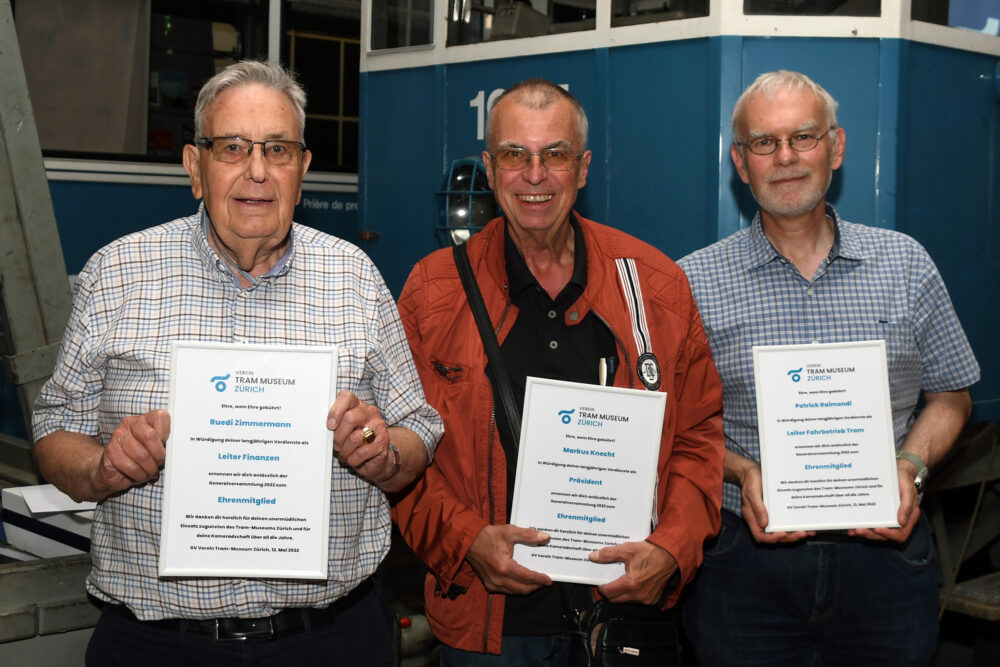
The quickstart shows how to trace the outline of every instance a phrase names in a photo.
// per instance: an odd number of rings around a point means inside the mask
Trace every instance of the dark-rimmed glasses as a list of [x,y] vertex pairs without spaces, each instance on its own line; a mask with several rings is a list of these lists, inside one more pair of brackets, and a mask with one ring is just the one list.
[[815,135],[807,133],[797,133],[785,139],[779,139],[772,136],[764,136],[756,137],[747,142],[738,142],[738,145],[747,147],[752,153],[759,155],[769,155],[775,153],[781,141],[787,142],[792,149],[797,152],[806,152],[815,148],[821,139],[837,126],[832,125],[828,130],[819,135]]
[[498,168],[504,170],[520,170],[526,168],[529,164],[532,156],[539,156],[543,166],[550,171],[566,171],[572,168],[576,161],[582,154],[573,154],[568,149],[560,148],[550,148],[537,152],[531,152],[519,147],[504,147],[489,153]]
[[276,139],[261,141],[255,141],[237,136],[219,136],[217,137],[202,137],[197,140],[198,145],[202,146],[209,150],[215,160],[226,163],[240,163],[249,158],[255,145],[261,145],[262,154],[269,164],[276,166],[283,166],[297,162],[306,149],[306,145],[302,142],[290,140]]

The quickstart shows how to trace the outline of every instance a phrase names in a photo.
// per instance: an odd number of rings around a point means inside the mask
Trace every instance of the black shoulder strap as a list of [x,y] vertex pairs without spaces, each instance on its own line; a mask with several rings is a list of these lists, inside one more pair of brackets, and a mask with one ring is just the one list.
[[513,395],[510,381],[486,307],[472,270],[465,243],[453,246],[453,253],[456,264],[488,358],[511,432],[510,439],[516,449],[519,441],[520,431],[520,413]]

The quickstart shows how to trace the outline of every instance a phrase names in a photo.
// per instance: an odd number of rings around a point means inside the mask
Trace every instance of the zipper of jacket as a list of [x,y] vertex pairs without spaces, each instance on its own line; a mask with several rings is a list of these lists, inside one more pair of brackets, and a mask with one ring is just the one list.
[[600,322],[604,324],[612,335],[625,360],[625,365],[628,369],[629,373],[629,388],[634,387],[634,382],[635,380],[631,362],[626,348],[616,332],[610,325],[604,317],[595,310],[590,310]]
[[[491,388],[491,402],[492,406],[491,413],[490,436],[488,451],[488,475],[489,521],[490,525],[495,525],[495,497],[493,484],[494,478],[493,453],[495,440],[496,424],[496,397],[493,393]],[[488,653],[488,642],[494,594],[488,591],[488,597],[483,639],[483,652]],[[507,302],[498,325],[493,332],[496,337],[502,328],[509,311],[511,304],[508,296]],[[506,292],[508,287],[505,282],[504,291]]]

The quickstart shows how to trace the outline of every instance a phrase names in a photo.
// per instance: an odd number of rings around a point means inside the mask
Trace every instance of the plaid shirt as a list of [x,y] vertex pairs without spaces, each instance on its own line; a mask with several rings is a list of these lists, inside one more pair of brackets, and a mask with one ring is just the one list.
[[[388,424],[409,428],[422,438],[431,456],[444,428],[438,414],[426,403],[394,301],[376,268],[363,252],[347,242],[293,223],[291,247],[279,269],[247,289],[238,289],[229,270],[209,245],[203,230],[202,208],[197,214],[123,237],[95,253],[78,277],[72,312],[52,378],[44,386],[34,410],[34,437],[38,439],[60,429],[96,436],[105,446],[122,418],[167,406],[170,341],[179,339],[225,342],[339,346],[338,385],[377,407]],[[127,604],[140,619],[240,617],[264,617],[288,607],[323,607],[342,596],[373,573],[389,549],[391,524],[387,499],[380,489],[335,463],[332,472],[329,569],[326,582],[273,579],[157,578],[157,566],[164,471],[159,479],[98,503],[92,537],[93,568],[87,589],[100,599]]]
[[[752,353],[752,346],[844,342],[883,339],[886,345],[894,434],[898,450],[914,421],[914,410],[921,391],[936,392],[962,389],[979,380],[979,368],[936,267],[921,244],[901,233],[842,221],[830,205],[826,212],[834,219],[837,231],[834,245],[811,280],[804,279],[793,263],[779,254],[764,235],[758,213],[751,225],[712,245],[688,255],[678,262],[688,275],[723,383],[723,417],[727,449],[756,462],[760,460]],[[737,485],[724,484],[723,507],[741,515],[741,493]]]

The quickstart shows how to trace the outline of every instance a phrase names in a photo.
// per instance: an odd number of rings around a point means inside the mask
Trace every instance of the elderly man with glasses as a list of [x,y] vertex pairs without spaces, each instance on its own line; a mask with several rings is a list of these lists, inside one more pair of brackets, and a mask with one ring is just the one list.
[[[830,180],[844,160],[845,131],[837,126],[836,103],[829,93],[802,73],[779,71],[761,75],[738,99],[732,117],[732,157],[741,180],[748,184],[761,209],[748,228],[679,260],[690,280],[723,382],[726,447],[723,528],[706,550],[705,561],[684,605],[684,623],[700,665],[925,665],[931,662],[938,635],[938,584],[929,528],[918,507],[918,488],[953,444],[972,408],[968,387],[979,379],[979,369],[940,276],[928,254],[916,241],[902,233],[846,222],[825,199]],[[766,532],[770,517],[763,496],[757,403],[771,398],[755,396],[753,346],[846,343],[885,340],[899,488],[898,527],[856,528],[841,532]],[[914,415],[921,393],[925,406]]]
[[[494,194],[504,213],[467,241],[468,255],[510,378],[516,406],[522,405],[527,376],[666,392],[666,413],[660,437],[653,529],[647,540],[609,545],[590,554],[594,562],[625,562],[626,574],[597,589],[608,600],[672,606],[701,561],[701,544],[718,528],[722,464],[720,384],[685,275],[660,251],[622,232],[585,219],[572,210],[578,191],[585,185],[592,154],[587,148],[587,118],[578,100],[547,80],[533,79],[506,89],[491,109],[483,158]],[[569,636],[560,596],[549,577],[512,561],[514,544],[543,544],[549,536],[531,527],[509,524],[518,446],[511,429],[450,249],[441,249],[416,264],[398,303],[429,402],[442,414],[447,430],[431,468],[393,511],[403,536],[430,568],[425,588],[428,619],[443,645],[442,665],[567,665]]]
[[[391,665],[393,632],[372,576],[389,549],[391,522],[386,493],[402,489],[425,469],[443,430],[439,415],[426,403],[393,299],[375,266],[356,246],[291,221],[311,155],[304,144],[305,92],[281,66],[246,60],[225,68],[202,87],[195,107],[196,145],[185,146],[183,158],[195,197],[204,201],[196,214],[120,238],[97,252],[79,275],[72,313],[53,375],[40,394],[34,412],[35,450],[42,475],[75,499],[97,501],[88,591],[105,605],[87,652],[87,665],[316,665],[320,664]],[[172,340],[293,346],[337,346],[337,395],[327,413],[313,416],[331,432],[336,459],[329,473],[331,496],[312,499],[331,506],[326,579],[190,577],[160,577],[157,570],[165,476],[177,473],[163,469],[172,416],[166,411]]]

